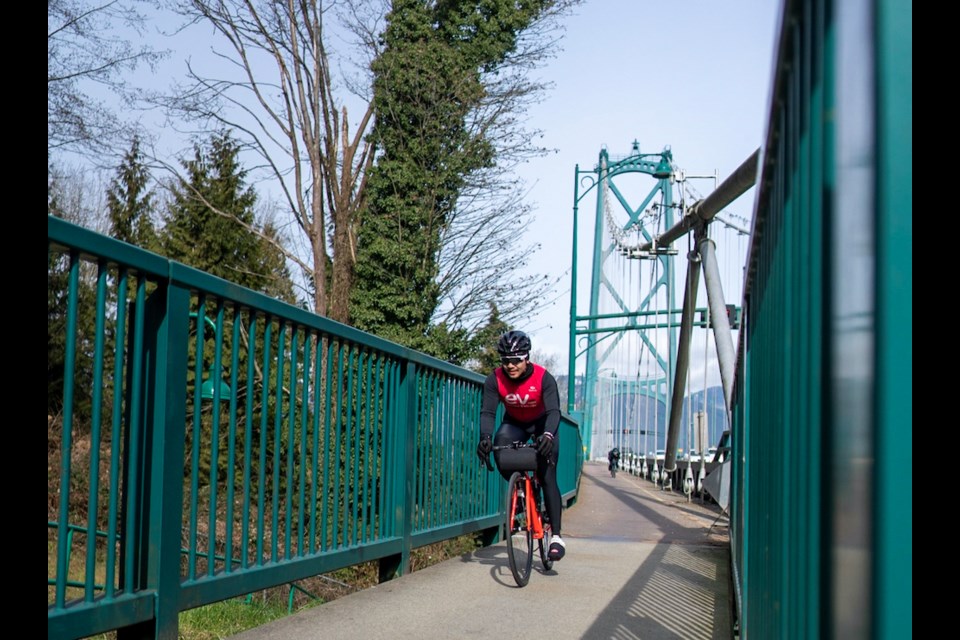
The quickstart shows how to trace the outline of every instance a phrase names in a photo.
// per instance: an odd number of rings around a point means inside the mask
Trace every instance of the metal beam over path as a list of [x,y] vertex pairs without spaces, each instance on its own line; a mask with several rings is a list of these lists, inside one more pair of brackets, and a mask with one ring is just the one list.
[[669,473],[676,469],[677,444],[681,429],[681,408],[686,390],[685,385],[689,363],[690,338],[698,286],[698,265],[703,270],[724,396],[725,406],[728,416],[732,406],[732,394],[735,365],[735,354],[716,256],[716,246],[706,235],[706,228],[718,213],[756,183],[759,149],[752,154],[714,191],[706,198],[695,203],[678,223],[650,242],[640,246],[642,251],[667,245],[692,230],[697,240],[698,253],[687,257],[690,262],[682,312],[681,329],[672,395],[664,462],[664,470]]

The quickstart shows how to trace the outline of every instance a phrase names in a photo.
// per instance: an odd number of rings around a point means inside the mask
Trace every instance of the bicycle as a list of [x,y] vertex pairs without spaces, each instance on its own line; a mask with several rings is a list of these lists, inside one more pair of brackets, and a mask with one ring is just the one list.
[[611,477],[615,479],[618,468],[618,462],[614,461],[615,462],[609,462],[608,464],[608,468],[610,472]]
[[[521,588],[528,583],[532,568],[534,539],[537,541],[540,559],[545,570],[552,570],[553,562],[548,555],[552,534],[549,520],[541,514],[546,514],[542,489],[535,473],[538,455],[535,444],[517,441],[507,445],[494,446],[492,451],[499,451],[500,470],[513,472],[509,479],[506,495],[504,532],[507,544],[508,563],[517,585]],[[488,457],[484,461],[489,472],[495,469]]]

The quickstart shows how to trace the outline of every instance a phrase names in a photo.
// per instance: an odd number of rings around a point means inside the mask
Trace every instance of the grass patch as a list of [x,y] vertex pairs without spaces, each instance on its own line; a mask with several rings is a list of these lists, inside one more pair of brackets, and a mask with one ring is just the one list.
[[[249,601],[245,598],[236,598],[196,608],[179,614],[179,640],[218,640],[287,616],[288,612],[286,603]],[[89,640],[116,640],[116,631],[92,636]]]
[[[299,581],[292,593],[292,610],[290,585],[283,585],[254,593],[250,596],[232,598],[179,613],[179,640],[219,640],[265,624],[311,607],[324,603],[377,584],[378,563],[373,561],[337,570],[326,576],[319,576]],[[474,550],[480,546],[478,534],[469,534],[413,550],[411,554],[411,571],[416,571]],[[92,636],[90,640],[116,640],[116,631]]]
[[267,623],[288,615],[286,603],[266,602],[258,602],[255,598],[248,603],[246,598],[238,598],[212,604],[183,612],[179,615],[179,635],[182,640],[218,640]]
[[[294,589],[288,584],[192,609],[179,614],[179,640],[219,640],[303,610],[376,585],[379,577],[378,561],[371,561],[298,581]],[[67,576],[69,581],[84,585],[87,574],[87,544],[96,544],[93,571],[95,585],[102,587],[106,580],[106,539],[100,536],[89,542],[85,530],[81,529],[71,535]],[[71,483],[68,522],[84,524],[89,516],[89,477],[79,470],[89,469],[90,449],[89,436],[76,435],[72,448],[74,477]],[[469,534],[412,550],[410,556],[411,572],[416,571],[475,550],[481,546],[479,534]],[[60,488],[58,473],[60,469],[61,444],[58,420],[48,416],[48,522],[54,522],[59,518]],[[48,580],[57,576],[57,527],[48,527]],[[100,452],[99,487],[103,493],[110,484],[105,462],[111,458],[106,438]],[[84,587],[68,586],[64,594],[67,601],[84,597]],[[112,581],[116,589],[121,569],[119,563],[120,551],[117,547]],[[103,519],[109,498],[104,492],[98,500],[98,518]],[[93,640],[116,640],[116,631],[92,636]],[[55,602],[55,586],[48,583],[48,605]],[[99,529],[105,528],[104,522],[100,522]]]

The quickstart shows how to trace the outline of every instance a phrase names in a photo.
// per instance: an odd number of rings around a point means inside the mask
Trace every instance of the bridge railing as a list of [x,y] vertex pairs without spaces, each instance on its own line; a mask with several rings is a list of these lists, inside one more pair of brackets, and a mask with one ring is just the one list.
[[817,0],[784,1],[766,137],[757,180],[758,187],[744,295],[732,420],[731,551],[741,635],[762,638],[899,638],[912,636],[912,243],[912,109],[911,4],[900,2],[825,2]]
[[[499,474],[488,473],[475,457],[483,377],[48,215],[48,393],[58,411],[48,417],[48,583],[48,638],[77,638],[120,628],[144,637],[176,638],[180,611],[368,561],[378,561],[382,581],[408,570],[411,549],[468,533],[483,532],[484,543],[496,541],[504,486]],[[562,417],[560,488],[568,502],[576,497],[583,452],[576,423]]]

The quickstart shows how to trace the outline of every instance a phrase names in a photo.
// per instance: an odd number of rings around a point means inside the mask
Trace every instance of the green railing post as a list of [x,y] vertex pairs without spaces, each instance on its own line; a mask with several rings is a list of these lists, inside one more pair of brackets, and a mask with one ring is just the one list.
[[148,361],[152,364],[148,373],[146,419],[150,463],[147,468],[152,497],[148,505],[149,553],[148,585],[156,590],[156,638],[170,640],[178,639],[181,537],[183,501],[183,478],[168,471],[183,467],[185,452],[186,386],[172,381],[186,379],[188,367],[186,345],[189,339],[189,292],[173,285],[165,285],[152,294],[148,312],[154,340],[148,349]]

